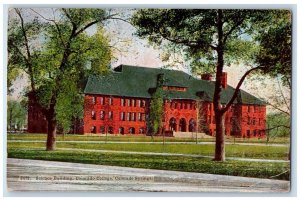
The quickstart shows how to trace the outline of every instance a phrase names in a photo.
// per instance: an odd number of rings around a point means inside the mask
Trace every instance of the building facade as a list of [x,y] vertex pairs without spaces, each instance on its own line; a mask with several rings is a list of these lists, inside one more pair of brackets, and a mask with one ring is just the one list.
[[[204,132],[210,135],[215,135],[216,129],[213,106],[212,102],[214,87],[214,82],[209,74],[203,75],[201,79],[195,78],[181,71],[120,65],[110,75],[89,78],[84,91],[84,124],[83,133],[88,134],[92,133],[97,134],[105,133],[114,134],[144,134],[148,133],[149,126],[147,126],[152,95],[159,86],[164,92],[164,96],[163,131],[169,134],[175,132]],[[240,90],[237,98],[232,106],[225,114],[224,122],[225,128],[225,134],[238,137],[264,137],[266,125],[266,106],[264,102],[244,91]],[[223,73],[222,84],[221,102],[224,106],[233,95],[235,89],[227,84],[227,74]]]
[[[202,132],[214,136],[216,131],[215,116],[212,103],[214,90],[214,82],[211,75],[207,74],[202,75],[200,79],[195,78],[188,74],[181,71],[162,69],[121,65],[105,76],[93,76],[89,77],[84,90],[84,116],[82,120],[77,120],[72,129],[72,133],[91,134],[119,134],[123,135],[130,134],[134,135],[139,134],[145,135],[149,132],[148,120],[150,111],[151,97],[158,87],[163,90],[163,131],[166,135],[173,136],[173,132]],[[238,137],[264,137],[266,126],[266,106],[264,102],[248,93],[242,90],[240,90],[236,99],[230,109],[225,113],[224,120],[225,134]],[[28,132],[33,133],[47,133],[47,122],[41,111],[29,97],[28,122]],[[223,106],[231,99],[235,89],[227,84],[227,75],[225,72],[222,77],[222,83],[221,102]]]

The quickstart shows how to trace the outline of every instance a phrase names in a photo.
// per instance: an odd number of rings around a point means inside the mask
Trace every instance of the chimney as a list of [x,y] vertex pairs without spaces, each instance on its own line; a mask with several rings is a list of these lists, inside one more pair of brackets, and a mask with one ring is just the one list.
[[206,80],[211,81],[212,79],[212,75],[209,73],[205,73],[207,74],[202,74],[201,77],[202,80]]
[[223,72],[222,74],[221,81],[221,85],[225,90],[227,87],[227,72]]

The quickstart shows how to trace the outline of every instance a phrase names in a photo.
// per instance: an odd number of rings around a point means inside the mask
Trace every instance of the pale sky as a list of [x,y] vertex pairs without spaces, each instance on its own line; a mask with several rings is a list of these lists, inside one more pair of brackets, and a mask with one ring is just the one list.
[[[106,27],[108,35],[111,39],[111,44],[115,46],[114,53],[116,60],[112,62],[112,66],[115,67],[121,64],[149,67],[161,67],[167,65],[167,63],[161,61],[160,56],[162,53],[162,51],[149,46],[146,40],[140,39],[134,36],[135,28],[129,24],[123,21],[111,20]],[[266,78],[261,81],[255,81],[247,78],[241,88],[247,91],[252,94],[261,98],[267,98],[273,93],[278,90],[278,83],[271,79]],[[224,69],[228,74],[228,84],[235,87],[245,71],[246,71],[247,67],[240,65],[233,65],[230,67],[225,67]],[[13,98],[17,98],[23,90],[27,80],[23,77],[17,79],[14,85],[15,92],[13,94]],[[53,12],[49,9],[42,9],[40,8],[35,10],[45,17],[49,18],[53,17]],[[187,72],[188,70],[183,64],[179,64],[173,68]],[[37,15],[37,14],[29,10],[26,16],[29,21],[32,17]],[[128,16],[132,11],[124,9],[119,9],[116,11],[120,11],[124,14]],[[94,28],[90,29],[89,32],[93,33]],[[181,59],[181,55],[177,55],[178,58]],[[263,85],[264,83],[264,87],[258,87]]]

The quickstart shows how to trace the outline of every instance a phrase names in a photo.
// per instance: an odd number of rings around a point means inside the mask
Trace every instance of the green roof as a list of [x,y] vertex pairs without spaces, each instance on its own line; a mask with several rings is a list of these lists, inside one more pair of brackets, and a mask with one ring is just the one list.
[[[163,75],[164,79],[164,86],[169,86],[186,87],[186,91],[170,91],[172,90],[165,91],[165,96],[169,99],[184,99],[212,101],[214,92],[214,81],[200,80],[184,72],[176,70],[172,70],[161,68],[150,68],[134,66],[121,65],[116,68],[110,73],[104,76],[89,76],[84,92],[86,94],[102,94],[116,96],[130,97],[151,98],[150,90],[157,88],[157,79],[159,75]],[[265,102],[242,90],[240,90],[239,94],[234,103],[265,105]],[[222,90],[221,95],[221,103],[224,104],[228,102],[234,93],[234,88],[228,85],[227,88]]]

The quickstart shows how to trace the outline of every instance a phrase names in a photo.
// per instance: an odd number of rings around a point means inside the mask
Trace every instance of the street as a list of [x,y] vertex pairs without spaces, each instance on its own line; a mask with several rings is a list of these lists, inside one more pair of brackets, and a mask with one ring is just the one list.
[[16,159],[8,158],[7,163],[7,185],[8,191],[91,191],[114,192],[134,192],[138,191],[147,192],[289,192],[291,182],[287,181],[239,177],[208,174],[145,169],[108,166],[61,162],[34,160]]

